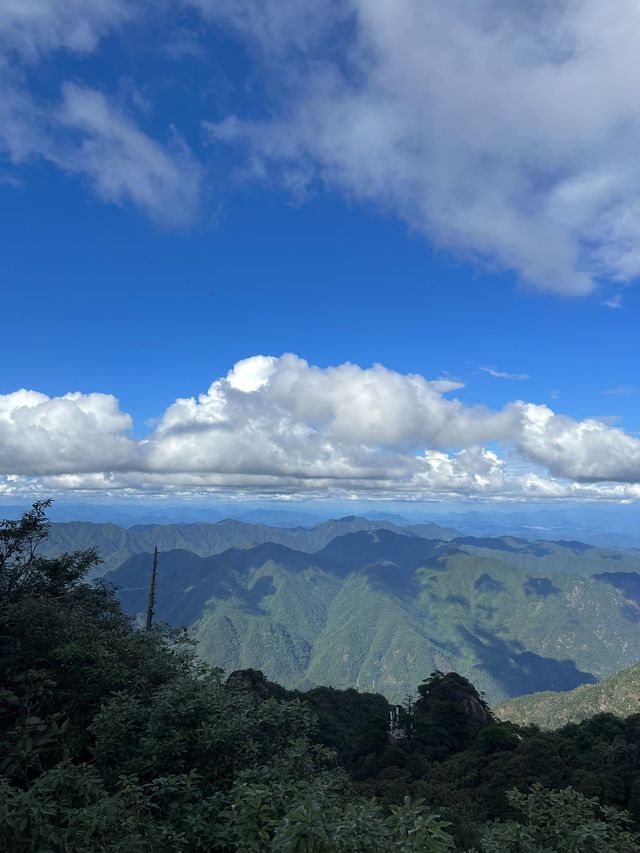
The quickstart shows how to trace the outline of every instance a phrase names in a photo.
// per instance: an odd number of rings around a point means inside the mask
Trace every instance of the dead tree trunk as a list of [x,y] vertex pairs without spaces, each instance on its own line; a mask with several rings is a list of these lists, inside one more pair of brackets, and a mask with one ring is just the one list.
[[148,605],[147,609],[146,626],[147,631],[151,630],[156,600],[156,585],[157,577],[158,549],[156,545],[154,551],[152,569],[149,588]]

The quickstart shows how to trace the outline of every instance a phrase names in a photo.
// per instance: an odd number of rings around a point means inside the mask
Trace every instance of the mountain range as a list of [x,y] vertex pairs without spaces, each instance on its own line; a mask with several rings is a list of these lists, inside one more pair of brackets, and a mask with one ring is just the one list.
[[[279,530],[280,542],[269,541],[277,529],[239,527],[237,522],[205,526],[193,525],[137,531],[160,547],[156,619],[178,626],[191,626],[204,658],[227,669],[255,668],[287,687],[305,689],[318,684],[380,692],[398,702],[432,670],[456,670],[481,687],[490,702],[537,691],[564,691],[598,680],[637,662],[640,655],[640,605],[635,584],[640,580],[640,553],[600,549],[577,542],[531,542],[517,538],[477,539],[472,537],[428,538],[409,528],[380,527],[381,522],[347,518],[308,530]],[[125,610],[140,615],[146,608],[151,555],[147,552],[133,554],[107,577],[118,586]],[[260,534],[266,541],[221,549],[229,530],[237,537]],[[163,549],[178,537],[193,536],[191,548]],[[286,543],[304,543],[307,550]],[[219,553],[203,553],[214,546]]]
[[126,528],[112,523],[98,523],[79,521],[52,524],[49,538],[42,546],[44,554],[53,556],[62,552],[97,547],[103,561],[99,572],[106,573],[121,565],[129,556],[153,550],[156,545],[162,551],[184,549],[201,556],[211,556],[231,548],[266,543],[282,544],[300,551],[316,552],[338,536],[362,530],[388,529],[406,536],[448,540],[461,535],[457,530],[429,523],[421,523],[403,527],[384,519],[370,519],[358,516],[349,516],[323,522],[311,527],[296,526],[292,527],[270,526],[260,523],[250,523],[228,518],[215,523],[198,522],[189,524],[139,524]]

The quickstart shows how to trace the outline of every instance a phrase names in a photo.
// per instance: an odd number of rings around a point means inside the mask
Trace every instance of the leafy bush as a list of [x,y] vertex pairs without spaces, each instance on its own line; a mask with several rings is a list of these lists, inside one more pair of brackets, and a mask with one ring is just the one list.
[[562,790],[548,790],[536,783],[527,794],[514,790],[508,793],[509,802],[521,815],[522,819],[495,823],[483,834],[482,845],[484,853],[546,853],[551,850],[557,853],[631,853],[640,849],[640,837],[629,832],[631,821],[630,815],[607,806],[601,806],[595,798],[588,798],[569,787]]

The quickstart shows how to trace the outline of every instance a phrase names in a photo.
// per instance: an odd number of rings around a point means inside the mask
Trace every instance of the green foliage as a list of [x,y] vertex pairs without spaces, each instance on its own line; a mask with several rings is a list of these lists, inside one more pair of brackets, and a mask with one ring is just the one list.
[[152,851],[154,838],[153,828],[142,819],[143,794],[136,787],[123,782],[113,794],[107,793],[100,777],[94,768],[84,765],[61,764],[44,773],[26,790],[14,787],[5,780],[0,782],[0,847],[13,853],[42,853],[46,851],[73,851],[77,853],[91,853],[95,851]]
[[90,588],[79,584],[62,590],[54,576],[53,586],[35,594],[21,594],[14,600],[0,600],[0,731],[0,768],[11,778],[22,777],[25,782],[36,772],[41,772],[72,754],[85,757],[90,744],[89,726],[105,698],[115,690],[136,690],[142,696],[191,666],[190,648],[182,642],[155,632],[147,633],[135,632],[111,592],[105,587]]
[[23,514],[19,520],[5,520],[0,523],[0,600],[13,602],[28,595],[57,595],[75,588],[91,568],[100,562],[95,548],[58,556],[54,559],[48,559],[39,555],[36,550],[49,537],[50,525],[46,518],[46,511],[51,504],[51,499],[34,503],[31,510]]
[[493,824],[483,835],[482,846],[485,853],[545,853],[550,850],[559,853],[629,853],[640,850],[640,837],[629,831],[631,821],[630,816],[613,808],[600,806],[596,798],[588,798],[569,787],[558,791],[551,791],[536,783],[527,794],[516,790],[510,791],[507,798],[522,819]]
[[500,724],[488,725],[481,729],[473,745],[473,750],[484,754],[488,754],[500,751],[517,749],[520,743],[521,739],[517,733],[508,727]]
[[264,781],[239,781],[232,791],[232,812],[229,826],[235,845],[243,851],[286,851],[290,853],[316,853],[370,851],[431,851],[438,853],[452,849],[452,839],[446,830],[447,824],[436,817],[419,801],[411,802],[408,796],[402,805],[386,811],[374,801],[355,798],[338,774],[323,774],[311,779],[284,780],[271,778]]
[[257,703],[242,689],[226,689],[217,671],[196,677],[179,677],[159,688],[144,703],[129,693],[119,693],[106,700],[90,728],[95,738],[94,749],[96,764],[105,774],[123,772],[137,775],[144,779],[166,774],[196,772],[205,779],[215,777],[218,788],[227,786],[234,773],[243,768],[263,765],[285,750],[292,740],[310,737],[312,725],[308,709],[297,700],[281,703],[273,700]]

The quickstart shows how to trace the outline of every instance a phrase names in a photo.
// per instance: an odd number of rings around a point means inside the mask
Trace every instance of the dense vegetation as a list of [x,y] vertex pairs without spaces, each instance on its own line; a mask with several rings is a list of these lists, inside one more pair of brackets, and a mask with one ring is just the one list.
[[640,849],[634,831],[640,822],[640,715],[623,720],[606,715],[550,733],[497,722],[477,690],[461,675],[434,672],[395,714],[390,732],[390,705],[383,696],[323,688],[295,694],[267,681],[258,671],[234,672],[229,678],[197,659],[190,637],[180,631],[138,631],[107,584],[84,581],[98,557],[90,550],[54,558],[39,557],[37,548],[47,534],[44,502],[20,519],[0,526],[0,849],[18,853],[73,851],[285,851],[304,853],[339,851],[464,851],[542,853],[549,851],[627,852]]
[[[624,567],[622,556],[574,543],[532,543],[508,538],[493,540],[458,538],[449,542],[399,534],[390,530],[363,530],[338,536],[313,554],[270,542],[203,557],[183,549],[161,552],[157,615],[174,626],[189,626],[199,641],[200,654],[207,660],[226,669],[255,668],[290,688],[306,689],[318,684],[380,692],[398,703],[430,670],[457,670],[483,690],[492,703],[517,695],[544,690],[566,690],[595,681],[637,661],[640,644],[640,608],[627,591],[602,578],[604,566]],[[149,553],[134,555],[108,577],[119,586],[124,610],[135,615],[145,609],[150,557]],[[627,556],[630,577],[638,556]]]

